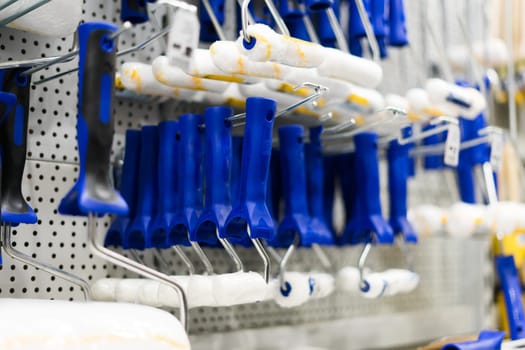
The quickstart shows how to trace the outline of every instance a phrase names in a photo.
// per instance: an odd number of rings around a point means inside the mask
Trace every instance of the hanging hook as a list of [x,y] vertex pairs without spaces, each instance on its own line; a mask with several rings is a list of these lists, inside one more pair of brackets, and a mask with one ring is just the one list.
[[[309,102],[314,101],[323,95],[328,92],[328,88],[320,85],[308,82],[306,82],[293,88],[297,90],[303,87],[308,87],[313,88],[314,92],[310,95],[299,101],[281,110],[276,113],[275,118],[277,118]],[[233,116],[228,119],[230,121],[236,121],[240,120],[245,119],[247,113],[242,113]],[[232,127],[237,127],[245,124],[243,123],[236,123]]]
[[358,262],[359,279],[360,279],[359,287],[364,290],[367,286],[367,283],[365,277],[365,267],[367,259],[372,248],[372,243],[368,242],[369,243],[366,243],[359,257]]
[[[248,33],[249,22],[253,23],[254,22],[249,13],[249,5],[252,0],[242,0],[241,7],[241,18],[242,34],[246,43],[250,43],[252,39]],[[290,36],[290,33],[284,21],[280,15],[272,0],[264,0],[265,3],[269,10],[272,17],[276,23],[279,29],[283,35]]]
[[294,240],[290,246],[288,248],[284,255],[280,260],[279,267],[279,283],[281,290],[287,290],[285,277],[287,265],[291,257],[295,251],[299,243],[299,236],[295,234]]
[[43,262],[37,260],[26,254],[15,249],[11,240],[11,225],[3,222],[0,229],[1,231],[1,242],[5,252],[12,258],[21,262],[42,270],[50,274],[65,280],[80,287],[83,293],[84,298],[86,301],[90,300],[90,288],[89,283],[80,277],[52,266]]
[[195,268],[189,257],[187,255],[182,249],[179,245],[176,245],[172,246],[173,251],[177,254],[187,268],[189,276],[195,274]]
[[364,5],[363,0],[352,0],[356,2],[355,3],[358,10],[359,16],[365,30],[366,36],[371,48],[373,61],[377,63],[380,61],[380,55],[379,46],[374,33],[371,22],[370,21],[366,9]]
[[[14,14],[2,20],[0,20],[0,27],[2,27],[7,25],[19,18],[37,9],[50,2],[52,0],[41,0],[36,3],[28,7],[18,11]],[[13,1],[7,3],[7,6],[4,5],[4,8],[15,2]]]

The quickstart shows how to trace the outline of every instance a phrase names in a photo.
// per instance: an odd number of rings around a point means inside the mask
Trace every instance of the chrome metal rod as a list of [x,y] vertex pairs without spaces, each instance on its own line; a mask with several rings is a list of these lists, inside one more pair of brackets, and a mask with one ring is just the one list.
[[358,11],[360,19],[363,24],[365,30],[366,36],[371,48],[372,53],[372,57],[375,62],[380,62],[380,57],[379,46],[376,39],[375,35],[373,31],[372,25],[369,19],[366,9],[364,5],[363,0],[354,0]]
[[321,264],[326,271],[333,271],[334,267],[331,261],[326,253],[320,245],[316,243],[315,243],[313,244],[312,245],[312,249],[318,258],[321,263]]
[[97,241],[96,232],[96,217],[94,213],[89,213],[87,221],[89,242],[96,255],[114,264],[145,277],[164,283],[172,288],[178,294],[180,306],[179,318],[182,325],[187,333],[189,324],[187,318],[188,312],[188,307],[187,298],[184,289],[174,280],[167,275],[159,272],[146,266],[142,265],[111,250],[105,247]]
[[372,244],[370,243],[366,243],[361,254],[360,255],[358,261],[358,266],[360,282],[360,285],[363,286],[365,281],[364,271],[367,258],[372,248]]
[[170,269],[170,265],[167,261],[162,254],[162,253],[161,249],[157,248],[153,249],[154,258],[155,258],[158,260],[161,271],[169,271]]
[[90,300],[90,287],[88,282],[78,276],[62,270],[50,265],[37,260],[26,254],[15,249],[12,244],[11,237],[11,225],[2,222],[1,231],[1,239],[4,250],[10,257],[14,259],[42,270],[50,274],[65,280],[80,287],[83,293],[84,298],[86,301]]
[[340,24],[336,16],[332,7],[331,7],[326,10],[326,13],[332,30],[335,36],[337,44],[340,50],[346,53],[349,53],[349,49],[348,44]]
[[[229,241],[225,238],[221,238],[217,236],[219,241],[226,251],[234,263],[237,272],[241,272],[244,271],[244,267],[243,263],[241,259]],[[218,231],[217,229],[217,233],[218,235]]]
[[224,32],[222,27],[219,22],[217,18],[209,1],[210,0],[202,0],[202,2],[216,32],[218,36],[221,41],[227,40],[227,39]]
[[[258,239],[251,239],[252,243],[256,249],[259,255],[263,261],[264,270],[264,274],[263,275],[266,283],[269,283],[271,264],[270,258],[264,247],[263,243]],[[247,229],[248,231],[248,235],[251,236],[250,234],[250,230],[249,225]]]
[[4,3],[0,5],[0,11],[4,9],[17,2],[19,0],[9,0]]
[[190,242],[193,249],[196,253],[203,264],[205,268],[205,270],[208,275],[214,275],[213,266],[211,262],[199,244],[200,243],[194,242]]
[[195,268],[190,259],[180,246],[172,246],[172,248],[182,261],[187,268],[189,276],[195,274]]
[[296,246],[296,242],[294,241],[288,248],[281,260],[279,266],[279,282],[281,289],[286,290],[286,283],[285,278],[286,270],[288,262],[295,251]]
[[26,8],[21,10],[10,16],[0,21],[0,27],[1,27],[5,26],[19,18],[33,11],[46,4],[50,2],[52,0],[41,0],[36,3]]
[[20,74],[27,76],[39,71],[47,68],[55,64],[62,62],[70,61],[71,60],[78,55],[79,51],[78,49],[72,51],[61,56],[55,58],[43,64],[34,67],[24,71]]

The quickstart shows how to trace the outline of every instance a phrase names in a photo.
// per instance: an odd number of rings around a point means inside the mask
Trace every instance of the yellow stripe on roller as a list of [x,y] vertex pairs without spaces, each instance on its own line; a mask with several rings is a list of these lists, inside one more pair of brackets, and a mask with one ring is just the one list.
[[122,82],[121,78],[118,74],[115,78],[115,88],[121,90],[125,89],[125,87]]
[[347,97],[347,102],[353,103],[356,104],[363,106],[367,106],[369,105],[369,101],[365,97],[354,94],[352,94]]
[[436,108],[433,108],[427,107],[423,109],[423,112],[428,115],[432,117],[436,117],[443,116],[444,114],[442,111]]
[[231,76],[226,76],[211,74],[207,75],[204,75],[203,78],[207,79],[218,80],[228,82],[237,83],[241,83],[245,82],[245,79],[241,77]]
[[246,105],[246,101],[243,99],[231,98],[227,98],[225,103],[232,107],[241,109],[245,109]]
[[516,91],[515,98],[515,102],[520,105],[524,103],[525,101],[525,93],[522,91]]
[[416,122],[421,120],[420,116],[417,114],[413,112],[408,112],[407,114],[407,118],[411,121]]
[[363,116],[359,115],[356,115],[358,116],[354,117],[355,122],[357,126],[363,126],[365,123],[365,118]]

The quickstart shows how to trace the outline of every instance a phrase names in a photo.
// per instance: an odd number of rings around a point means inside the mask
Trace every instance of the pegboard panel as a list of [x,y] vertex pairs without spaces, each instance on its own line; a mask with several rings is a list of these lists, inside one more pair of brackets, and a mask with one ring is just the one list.
[[[16,248],[36,258],[92,281],[108,276],[129,277],[134,276],[93,256],[87,246],[86,219],[58,215],[56,208],[60,200],[73,185],[77,175],[76,115],[77,93],[77,74],[70,74],[46,83],[32,87],[26,170],[24,176],[24,193],[39,216],[39,222],[34,225],[22,225],[13,229],[13,238]],[[487,241],[461,241],[439,238],[421,240],[421,244],[413,249],[417,270],[422,278],[420,288],[413,294],[372,301],[345,294],[336,294],[327,299],[314,301],[302,307],[285,310],[270,302],[227,308],[200,308],[190,311],[191,333],[196,334],[283,325],[297,325],[301,323],[415,310],[432,310],[447,306],[466,306],[479,310],[481,321],[487,303],[487,289],[492,277]],[[82,295],[78,287],[4,256],[4,262],[0,274],[0,297],[51,298],[81,301]],[[114,155],[118,155],[124,144],[124,132],[129,129],[171,118],[188,111],[202,111],[203,106],[180,102],[160,105],[158,100],[119,98],[115,102],[116,132],[114,143]],[[24,59],[64,54],[73,46],[73,38],[50,39],[5,28],[0,30],[0,61]],[[185,274],[187,269],[172,250],[150,251],[138,254],[146,264],[171,274]],[[83,20],[101,20],[119,22],[119,0],[84,0]],[[404,266],[404,259],[396,248],[374,248],[369,265],[378,270],[391,266]],[[119,37],[120,49],[133,46],[149,37],[157,30],[149,23],[133,28]],[[382,87],[384,91],[401,92],[400,78],[409,86],[414,85],[417,79],[413,69],[399,70],[399,76],[389,73]],[[290,270],[306,271],[319,267],[315,255],[310,251],[299,249],[291,262]],[[356,264],[358,249],[348,248],[326,249],[337,267]],[[148,63],[163,51],[163,41],[159,40],[144,50],[119,58],[119,63],[129,59]],[[219,249],[205,249],[217,273],[231,271],[232,265],[226,253]],[[409,27],[412,42],[419,43],[417,16],[419,0],[407,0]],[[430,187],[436,191],[430,192],[425,181],[418,183],[423,201],[436,203],[439,197],[448,200],[438,185]],[[77,60],[49,68],[34,75],[33,82],[76,66]],[[256,271],[261,271],[261,264],[253,250],[240,249],[240,254],[247,267]],[[383,64],[385,71],[392,72],[400,66],[412,67],[415,62],[398,58],[392,49],[392,58]],[[101,237],[109,225],[109,218],[99,220],[98,225]],[[191,250],[185,249],[198,269],[202,271],[202,266]]]

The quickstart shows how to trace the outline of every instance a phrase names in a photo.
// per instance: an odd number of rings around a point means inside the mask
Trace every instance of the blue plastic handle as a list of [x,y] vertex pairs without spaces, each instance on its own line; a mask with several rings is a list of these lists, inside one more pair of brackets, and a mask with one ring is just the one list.
[[386,41],[388,34],[388,17],[386,0],[371,0],[370,7],[371,17],[371,21],[376,39],[378,44],[381,58],[385,58],[389,56],[388,55]]
[[195,231],[197,227],[197,223],[203,207],[203,162],[204,158],[203,147],[204,136],[201,126],[203,122],[202,116],[197,114],[184,114],[179,119],[180,138],[178,148],[178,191],[182,197],[182,204],[179,211],[176,214],[169,235],[169,241],[170,245],[190,245],[190,237],[195,237]]
[[[199,9],[200,23],[200,41],[207,42],[213,42],[219,39],[218,35],[207,11],[202,2]],[[212,8],[212,10],[221,26],[223,25],[225,17],[224,9],[225,5],[225,0],[210,0],[210,4]]]
[[336,171],[338,160],[336,156],[329,155],[323,158],[323,164],[324,179],[323,184],[323,203],[324,217],[326,218],[327,224],[331,232],[335,232],[335,229],[333,225],[333,213],[335,194]]
[[114,132],[114,121],[113,110],[116,43],[109,37],[117,29],[113,24],[98,22],[82,23],[78,28],[79,48],[78,102],[77,135],[79,158],[79,171],[77,182],[67,195],[62,200],[58,209],[61,214],[85,216],[89,213],[122,215],[128,212],[127,204],[114,187],[110,171],[110,158]]
[[280,219],[280,204],[282,197],[281,167],[280,162],[280,151],[277,149],[272,149],[270,164],[270,175],[268,183],[267,200],[268,207],[270,211],[271,215],[274,220],[274,223],[277,223]]
[[334,233],[330,229],[327,223],[323,206],[324,204],[324,190],[323,186],[324,182],[324,173],[321,134],[323,129],[320,125],[319,127],[310,128],[309,134],[310,142],[305,145],[307,189],[311,231],[317,235],[325,239],[324,244],[334,244]]
[[192,240],[214,244],[218,244],[217,235],[222,238],[226,238],[224,226],[231,209],[230,170],[232,158],[232,127],[231,123],[228,119],[233,115],[233,109],[226,107],[221,106],[217,107],[210,107],[205,110],[205,170],[206,182],[205,207],[201,215],[198,220],[197,227],[195,231],[195,237],[191,237]]
[[349,222],[355,210],[357,191],[357,184],[354,171],[355,165],[355,153],[350,153],[342,154],[337,156],[337,161],[336,166],[338,174],[345,213],[345,222]]
[[304,23],[303,17],[289,17],[284,19],[284,21],[290,32],[291,36],[302,40],[309,41],[311,40]]
[[0,90],[3,94],[2,110],[0,110],[2,121],[0,128],[1,160],[1,217],[2,221],[13,226],[23,223],[31,224],[37,222],[38,218],[31,206],[27,203],[22,192],[22,182],[27,150],[27,132],[29,116],[30,93],[31,87],[30,77],[21,75],[25,68],[15,68],[0,71]]
[[177,190],[178,183],[177,158],[177,151],[179,132],[179,126],[177,121],[169,120],[171,121],[164,121],[158,124],[158,148],[157,167],[155,172],[157,185],[156,208],[156,212],[148,227],[148,232],[147,236],[151,239],[152,246],[159,248],[165,248],[169,247],[168,234],[173,221],[175,214],[180,207],[180,194]]
[[[423,159],[423,165],[424,169],[431,170],[437,170],[445,168],[444,160],[442,155],[426,155]],[[436,145],[441,144],[445,142],[447,132],[445,130],[443,133],[435,134],[427,137],[422,140],[423,145],[428,146]],[[422,131],[430,130],[436,128],[436,126],[430,124],[426,124],[428,125],[423,126]]]
[[147,0],[121,0],[121,11],[120,18],[122,22],[128,21],[135,25],[136,24],[140,24],[148,21]]
[[282,18],[286,21],[290,19],[302,19],[305,14],[303,10],[297,5],[299,5],[297,1],[298,0],[279,0],[278,5],[279,14],[280,14]]
[[[360,41],[362,38],[366,37],[366,33],[362,22],[356,5],[355,0],[349,0],[349,20],[348,33],[350,50],[351,54],[362,57],[363,53],[362,48]],[[370,16],[371,0],[363,0],[363,3],[366,9],[369,16]]]
[[[266,203],[267,185],[272,147],[272,134],[276,111],[276,101],[271,99],[256,97],[251,97],[246,100],[246,125],[243,146],[241,175],[238,195],[235,199],[233,209],[226,222],[226,231],[229,238],[234,242],[245,244],[247,238],[256,239],[261,238],[269,240],[273,238],[275,230],[273,221]],[[249,238],[246,233],[247,224],[252,234]]]
[[404,0],[389,0],[389,22],[388,43],[390,46],[399,47],[403,47],[409,44],[407,33],[405,13],[404,4]]
[[[320,41],[323,46],[328,47],[336,47],[336,38],[329,21],[328,14],[325,12],[319,12],[317,18],[317,28]],[[332,8],[335,14],[337,19],[339,20],[340,10],[340,0],[333,0]]]
[[390,212],[390,224],[395,234],[402,234],[406,242],[417,243],[417,236],[412,226],[407,219],[407,184],[409,173],[409,159],[408,155],[410,146],[406,145],[401,145],[395,140],[390,142],[387,152],[388,168],[388,180]]
[[125,143],[125,148],[124,161],[122,167],[120,186],[120,191],[129,208],[129,213],[126,215],[118,215],[108,229],[105,239],[105,246],[111,246],[118,247],[123,245],[126,240],[125,234],[129,222],[129,218],[135,216],[135,209],[138,178],[138,173],[140,158],[140,142],[141,134],[139,130],[130,130],[126,130]]
[[354,168],[356,179],[356,200],[353,207],[353,214],[350,221],[346,225],[343,235],[343,242],[353,244],[367,243],[373,241],[379,244],[392,244],[394,240],[393,230],[382,215],[380,199],[380,185],[377,134],[370,132],[364,132],[354,136],[355,150],[355,168]]
[[478,340],[474,341],[470,341],[459,343],[453,343],[447,344],[441,348],[444,350],[500,350],[503,341],[505,337],[505,332],[489,330],[480,332]]
[[324,11],[331,7],[335,1],[331,0],[305,0],[305,5],[308,11],[313,13],[316,12]]
[[148,233],[148,227],[156,211],[157,192],[158,192],[156,179],[157,171],[158,143],[158,130],[157,126],[144,126],[141,131],[141,141],[137,188],[136,201],[134,215],[130,217],[130,222],[125,234],[126,238],[123,244],[123,248],[142,249],[154,247],[151,237]]
[[512,340],[521,339],[525,338],[525,315],[523,303],[521,286],[518,273],[513,256],[496,256],[495,259],[496,268],[505,300],[505,304],[510,331],[510,336]]
[[229,197],[233,200],[238,197],[239,188],[240,182],[242,157],[243,137],[239,136],[232,136],[232,153],[231,176],[230,183],[231,197]]

